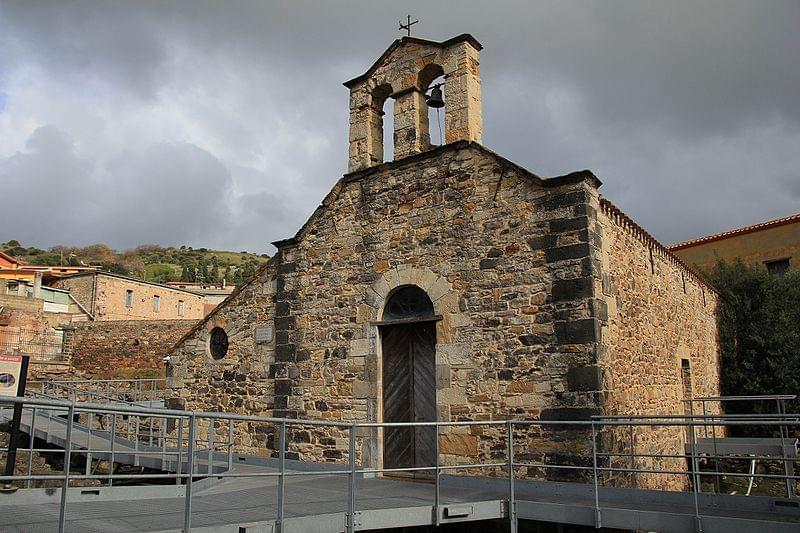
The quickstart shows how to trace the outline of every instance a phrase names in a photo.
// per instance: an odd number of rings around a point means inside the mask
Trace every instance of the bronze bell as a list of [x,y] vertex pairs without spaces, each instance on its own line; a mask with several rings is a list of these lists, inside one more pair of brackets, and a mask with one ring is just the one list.
[[436,108],[441,108],[445,105],[442,94],[441,85],[435,85],[432,90],[430,96],[427,98],[426,102],[429,107]]

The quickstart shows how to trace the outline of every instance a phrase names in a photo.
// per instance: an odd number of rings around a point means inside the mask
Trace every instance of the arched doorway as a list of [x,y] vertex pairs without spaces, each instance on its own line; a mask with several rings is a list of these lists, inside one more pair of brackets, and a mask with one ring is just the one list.
[[[426,293],[418,287],[409,285],[397,289],[388,297],[380,327],[382,352],[383,422],[436,422],[436,387],[435,354],[436,339],[435,316],[432,302]],[[385,468],[404,468],[436,465],[435,427],[395,427],[384,429],[383,463]]]

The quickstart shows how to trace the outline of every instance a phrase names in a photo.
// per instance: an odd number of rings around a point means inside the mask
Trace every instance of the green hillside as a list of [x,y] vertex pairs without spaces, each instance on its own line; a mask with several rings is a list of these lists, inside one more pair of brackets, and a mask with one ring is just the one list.
[[56,246],[46,250],[33,247],[26,247],[14,239],[0,244],[0,250],[6,253],[20,258],[32,264],[47,265],[87,265],[100,266],[102,270],[150,281],[163,283],[169,281],[204,281],[210,283],[219,283],[225,278],[229,284],[238,284],[252,275],[259,264],[268,260],[266,253],[260,255],[244,251],[236,252],[187,247],[164,247],[148,244],[120,252],[112,249],[103,243],[84,247]]

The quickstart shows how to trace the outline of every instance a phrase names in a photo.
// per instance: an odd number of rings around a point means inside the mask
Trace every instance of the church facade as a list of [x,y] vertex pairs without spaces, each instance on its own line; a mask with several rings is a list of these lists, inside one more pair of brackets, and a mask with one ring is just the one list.
[[[309,419],[373,422],[528,419],[585,421],[594,415],[683,413],[687,397],[718,394],[717,293],[685,265],[599,193],[600,180],[587,170],[548,179],[527,171],[481,145],[482,128],[478,41],[467,34],[440,43],[408,36],[396,41],[365,74],[345,84],[350,90],[350,167],[295,236],[277,243],[275,256],[172,349],[169,385],[173,407]],[[430,464],[435,444],[429,432],[372,429],[358,433],[358,457],[366,467],[397,467]],[[437,447],[443,463],[496,459],[502,435],[476,428],[442,428]],[[339,460],[347,456],[346,435],[319,429],[288,434],[290,456],[311,460]],[[425,93],[433,79],[445,76],[445,145],[430,146]],[[663,429],[640,435],[640,446],[672,451],[683,450],[684,431]],[[395,161],[383,162],[383,104],[389,98],[394,99]],[[244,427],[236,431],[237,451],[270,453],[274,440]],[[542,433],[530,438],[530,457],[565,454],[565,439]]]

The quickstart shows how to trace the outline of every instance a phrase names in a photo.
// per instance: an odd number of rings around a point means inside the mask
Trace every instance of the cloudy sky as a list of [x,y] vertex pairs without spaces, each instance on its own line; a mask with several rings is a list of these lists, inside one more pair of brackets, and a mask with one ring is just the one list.
[[588,167],[605,183],[600,191],[665,243],[800,212],[800,1],[646,1],[402,2],[286,1],[164,1],[108,2],[0,0],[0,189],[3,200],[0,238],[41,246],[103,242],[120,249],[143,243],[178,244],[272,253],[271,241],[292,235],[346,169],[348,92],[340,83],[363,72],[398,35],[396,22],[408,12],[420,19],[415,35],[440,40],[468,31],[482,42],[484,145],[541,175],[553,176]]

